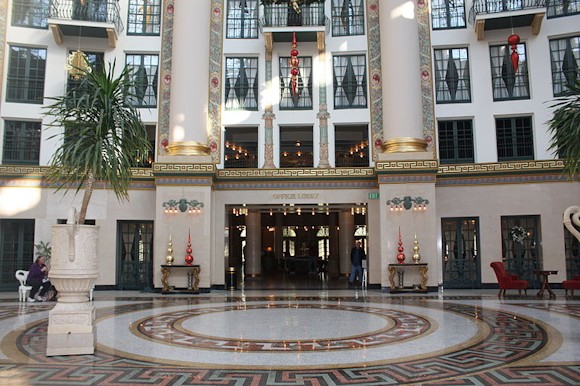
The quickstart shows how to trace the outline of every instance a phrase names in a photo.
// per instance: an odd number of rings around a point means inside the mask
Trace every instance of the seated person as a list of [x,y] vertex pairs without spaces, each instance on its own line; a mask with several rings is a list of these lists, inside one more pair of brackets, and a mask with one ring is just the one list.
[[40,301],[46,301],[46,293],[50,290],[52,286],[48,278],[48,267],[45,263],[45,256],[39,256],[30,266],[27,280],[27,284],[32,287],[28,300],[29,302]]

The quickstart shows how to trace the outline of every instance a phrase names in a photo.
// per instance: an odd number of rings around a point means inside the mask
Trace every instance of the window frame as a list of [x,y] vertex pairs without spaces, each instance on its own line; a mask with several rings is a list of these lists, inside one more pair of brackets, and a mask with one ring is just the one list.
[[[245,0],[243,3],[239,0],[228,0],[225,27],[225,37],[228,39],[258,39],[259,15],[259,0]],[[241,7],[244,3],[245,7]],[[251,5],[248,7],[248,2]],[[246,15],[250,15],[247,18]],[[236,15],[239,13],[240,16]]]
[[[501,117],[495,117],[496,145],[498,162],[528,160],[535,160],[533,121],[531,115],[525,115],[523,116]],[[499,127],[499,122],[510,122],[509,128],[507,125]],[[512,155],[499,155],[510,151]],[[500,147],[500,140],[506,143]],[[500,130],[506,131],[501,134]],[[520,119],[521,124],[517,124]]]
[[[364,0],[331,0],[331,11],[332,37],[351,36],[360,36],[365,35],[365,5]],[[337,3],[342,1],[342,5]],[[344,20],[348,18],[348,23]],[[354,2],[359,3],[353,5]]]
[[[40,29],[48,30],[49,0],[12,0],[11,17],[11,26],[18,27]],[[28,20],[28,22],[18,22],[18,17]]]
[[[431,2],[431,22],[432,30],[462,29],[467,29],[465,6],[464,0],[456,0],[455,2],[461,4],[449,6],[449,0],[439,0],[439,2],[435,0]],[[462,21],[462,24],[452,25],[454,20],[457,21]],[[443,26],[440,24],[446,24]],[[440,22],[444,21],[444,23]]]
[[[224,169],[245,168],[258,168],[258,150],[259,130],[259,126],[242,126],[238,127],[234,126],[226,126],[224,129],[224,144],[223,161]],[[230,159],[232,156],[236,161],[242,153],[246,163],[242,161],[238,162]]]
[[[6,95],[5,102],[36,104],[43,104],[44,100],[44,90],[46,79],[46,71],[47,49],[40,47],[35,47],[16,45],[9,45],[8,70],[6,80]],[[28,51],[24,60],[24,70],[21,71],[17,63],[18,59],[14,57],[16,54],[14,49]],[[38,57],[45,56],[37,63],[43,62],[43,66],[37,65],[34,69],[31,64],[32,60],[32,51],[36,51]],[[29,86],[34,83],[38,83],[39,86],[33,88]],[[35,77],[34,73],[41,73]],[[22,71],[24,75],[17,74]],[[16,94],[16,96],[11,96],[11,94]],[[24,97],[31,95],[33,97]]]
[[[490,55],[490,64],[493,100],[496,101],[525,100],[531,98],[529,76],[527,64],[527,53],[526,44],[523,42],[517,45],[517,51],[519,59],[517,72],[514,71],[510,58],[512,51],[511,47],[507,44],[491,45],[489,49]],[[513,85],[506,84],[513,80]]]
[[[448,48],[440,48],[434,49],[434,54],[435,82],[434,82],[436,101],[437,104],[459,103],[471,103],[471,81],[469,57],[469,51],[468,47],[452,47]],[[455,92],[456,97],[451,97],[452,93],[449,86],[448,77],[450,77],[449,63],[451,60],[457,66],[454,62],[459,62],[460,66],[457,70],[457,86]],[[462,51],[465,51],[465,66],[461,67],[462,59]],[[466,98],[457,99],[457,94],[467,94]],[[459,58],[456,59],[453,54],[458,50]],[[451,95],[448,100],[442,96],[447,94]],[[447,50],[446,56],[438,59],[439,54],[444,55]],[[439,66],[440,63],[445,65]],[[464,76],[466,73],[467,77]]]
[[[229,111],[258,111],[259,107],[259,58],[254,56],[227,56],[224,61],[225,65],[224,78],[224,110]],[[238,80],[245,79],[248,85],[247,87],[235,87]],[[242,91],[242,94],[238,96],[236,91]],[[238,65],[234,65],[237,61]],[[243,67],[244,71],[240,71]],[[255,73],[252,73],[255,69]]]
[[[159,36],[161,32],[161,24],[162,14],[161,10],[162,4],[162,0],[129,0],[127,12],[127,36]],[[138,18],[142,18],[142,22],[138,22]],[[147,33],[147,29],[151,29],[151,31]],[[139,13],[139,8],[141,6],[142,9]],[[143,5],[138,3],[143,1]],[[148,13],[151,9],[154,11]],[[150,21],[146,21],[148,17]]]
[[[437,123],[438,145],[438,156],[440,164],[458,164],[475,163],[475,148],[473,124],[473,119],[454,119],[452,120],[439,120]],[[443,157],[442,152],[453,153],[453,157]],[[459,157],[463,151],[468,156]],[[446,135],[442,131],[444,129],[451,134]],[[459,127],[460,122],[463,126]]]
[[[555,97],[566,95],[568,90],[567,84],[568,85],[574,84],[574,79],[569,79],[566,75],[567,71],[563,68],[570,59],[567,55],[571,54],[576,63],[576,67],[572,66],[574,71],[569,71],[576,73],[576,79],[580,78],[580,35],[576,35],[557,39],[550,39],[549,42],[551,68],[552,80],[552,90]],[[562,41],[567,46],[563,49],[560,50]],[[575,43],[575,47],[569,46],[567,45]],[[553,57],[556,55],[558,56],[558,61]],[[571,43],[572,39],[576,42]],[[556,45],[559,47],[554,47]]]
[[299,72],[297,84],[297,96],[292,96],[291,79],[290,73],[291,67],[289,63],[291,56],[279,56],[279,65],[280,93],[279,110],[312,110],[314,105],[313,88],[313,58],[310,56],[298,56],[299,62],[300,63],[298,68]]
[[[334,126],[334,159],[335,167],[369,167],[370,157],[368,124],[338,124]],[[359,138],[354,138],[356,132],[360,133]]]
[[[570,16],[580,14],[580,0],[567,0],[569,1],[561,0],[552,0],[548,2],[546,15],[548,19]],[[569,11],[570,5],[577,7],[575,10]]]
[[[333,55],[333,95],[334,109],[363,109],[368,107],[368,87],[367,72],[368,68],[365,54],[354,54],[344,55]],[[346,76],[350,66],[352,66],[352,75],[349,74],[349,77],[353,76],[356,83],[356,86],[352,81],[347,84],[347,86],[354,85],[354,90],[349,90],[355,93],[350,97],[353,101],[349,101],[349,97],[347,91],[343,85],[343,81]],[[358,68],[362,67],[358,64],[353,65],[352,60],[354,58],[362,59],[362,63],[364,64],[364,70],[362,74],[358,74],[362,78],[360,81],[356,79],[357,75],[354,70],[355,67]],[[337,69],[341,69],[345,68],[344,73],[339,77],[343,78],[339,81],[337,74]],[[347,63],[338,63],[337,61],[347,58]],[[360,99],[364,99],[364,103],[355,102]],[[346,100],[349,104],[343,104],[342,100]],[[362,94],[358,92],[362,89]]]
[[[42,122],[38,121],[16,120],[4,120],[4,132],[2,158],[2,164],[29,165],[39,165],[42,128]],[[8,153],[18,154],[18,157],[6,158]],[[12,139],[6,138],[12,134]],[[26,154],[30,155],[27,158]]]
[[[159,71],[160,67],[159,62],[159,54],[155,53],[125,53],[125,64],[131,68],[133,68],[133,76],[135,81],[139,75],[141,70],[145,71],[146,84],[142,82],[138,84],[144,89],[141,97],[136,88],[131,91],[135,96],[133,103],[137,108],[157,108],[158,101],[159,77]],[[129,63],[131,57],[140,58],[138,64]],[[154,72],[148,73],[148,69],[152,68],[156,68]],[[156,60],[156,65],[150,64]],[[151,88],[153,93],[147,91]],[[147,103],[145,100],[154,102]],[[145,65],[148,61],[150,65]]]

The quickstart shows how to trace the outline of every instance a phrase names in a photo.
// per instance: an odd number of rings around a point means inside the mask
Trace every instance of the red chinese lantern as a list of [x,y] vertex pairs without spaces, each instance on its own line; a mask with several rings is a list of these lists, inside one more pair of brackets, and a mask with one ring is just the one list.
[[297,91],[296,92],[297,86],[297,79],[299,72],[299,61],[298,56],[299,52],[297,49],[297,44],[296,35],[294,31],[292,37],[292,42],[290,54],[291,54],[290,65],[292,67],[290,72],[291,74],[291,85],[292,95],[296,95]]
[[520,38],[517,34],[513,34],[508,37],[508,43],[511,47],[512,50],[510,59],[515,73],[518,69],[519,59],[519,55],[517,51],[517,46],[520,42]]

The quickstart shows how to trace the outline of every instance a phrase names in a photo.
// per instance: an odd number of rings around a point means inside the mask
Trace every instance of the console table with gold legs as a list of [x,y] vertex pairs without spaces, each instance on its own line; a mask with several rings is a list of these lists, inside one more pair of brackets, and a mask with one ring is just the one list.
[[[390,288],[390,293],[407,292],[415,292],[424,293],[428,292],[427,285],[427,281],[428,263],[397,263],[395,264],[388,264]],[[404,283],[404,277],[406,269],[418,269],[420,275],[421,281],[419,285],[405,286]],[[395,274],[397,274],[397,283],[395,283]]]
[[[183,292],[190,293],[199,293],[199,283],[200,279],[199,275],[201,270],[199,265],[170,265],[162,264],[161,269],[162,276],[161,281],[163,286],[162,290],[162,294]],[[171,271],[177,269],[185,269],[187,276],[187,288],[181,290],[177,289],[169,284],[169,278],[171,274]]]

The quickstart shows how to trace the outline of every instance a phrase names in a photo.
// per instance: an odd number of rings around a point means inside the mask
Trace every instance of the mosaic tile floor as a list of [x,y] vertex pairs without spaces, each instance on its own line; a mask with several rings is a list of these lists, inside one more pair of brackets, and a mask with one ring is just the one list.
[[555,300],[539,300],[533,296],[498,299],[495,291],[446,291],[442,297],[437,294],[414,294],[392,295],[378,291],[344,290],[302,291],[220,291],[194,296],[147,294],[132,292],[96,292],[94,304],[97,310],[97,350],[95,355],[45,357],[48,312],[55,303],[18,303],[15,294],[0,294],[0,385],[346,385],[534,385],[580,385],[580,298],[568,299],[561,295]]

